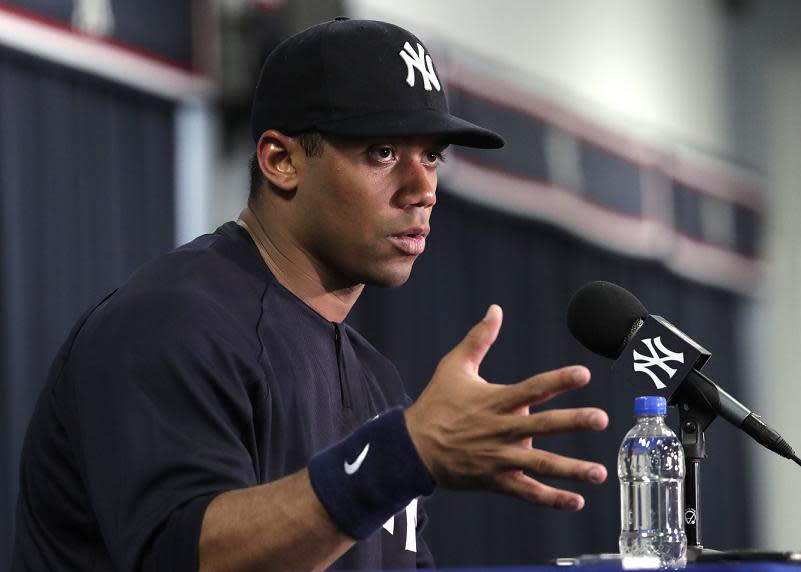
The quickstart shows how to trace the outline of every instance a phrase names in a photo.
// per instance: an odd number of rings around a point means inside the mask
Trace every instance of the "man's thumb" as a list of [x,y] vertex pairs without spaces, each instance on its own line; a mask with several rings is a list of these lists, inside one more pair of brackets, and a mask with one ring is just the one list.
[[478,373],[479,367],[489,349],[496,339],[500,329],[503,315],[501,307],[496,304],[492,304],[489,308],[484,318],[470,330],[464,339],[455,349],[460,358],[465,361],[470,368],[474,373]]

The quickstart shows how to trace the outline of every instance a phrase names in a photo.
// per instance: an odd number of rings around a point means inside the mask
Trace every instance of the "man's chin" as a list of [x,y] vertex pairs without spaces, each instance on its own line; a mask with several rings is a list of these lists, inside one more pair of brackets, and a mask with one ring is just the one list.
[[385,268],[369,274],[364,280],[364,284],[385,288],[392,288],[400,286],[407,282],[411,274],[412,267],[412,263],[401,265],[390,268]]

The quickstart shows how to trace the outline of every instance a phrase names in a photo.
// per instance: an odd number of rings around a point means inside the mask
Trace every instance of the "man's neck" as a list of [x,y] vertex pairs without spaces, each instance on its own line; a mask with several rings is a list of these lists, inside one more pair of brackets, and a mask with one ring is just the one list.
[[276,279],[286,288],[306,304],[326,319],[333,322],[342,322],[345,318],[363,290],[363,284],[338,290],[326,289],[308,254],[289,240],[281,240],[280,236],[270,233],[270,229],[264,226],[253,210],[247,207],[240,213],[237,223],[247,231],[253,239],[264,261]]

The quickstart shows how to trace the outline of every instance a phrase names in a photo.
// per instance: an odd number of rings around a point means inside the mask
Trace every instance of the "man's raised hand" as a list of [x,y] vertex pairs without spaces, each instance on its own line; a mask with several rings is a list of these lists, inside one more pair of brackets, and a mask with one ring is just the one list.
[[514,495],[529,501],[564,509],[580,510],[585,501],[579,494],[545,485],[528,475],[535,475],[601,483],[606,479],[607,471],[602,465],[531,448],[533,436],[581,430],[603,430],[609,419],[603,410],[595,408],[554,409],[531,413],[529,408],[546,402],[560,394],[586,385],[590,378],[589,370],[581,366],[573,366],[540,374],[513,385],[491,384],[479,376],[479,366],[497,337],[502,321],[502,312],[499,306],[492,304],[483,320],[474,326],[463,340],[440,361],[430,382],[416,402],[405,411],[407,427],[420,456],[438,484],[451,488],[489,488]]

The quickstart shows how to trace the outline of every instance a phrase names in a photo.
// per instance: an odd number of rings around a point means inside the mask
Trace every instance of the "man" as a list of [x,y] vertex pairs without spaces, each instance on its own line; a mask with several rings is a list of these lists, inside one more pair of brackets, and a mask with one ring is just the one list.
[[387,23],[338,19],[308,29],[280,45],[266,60],[254,101],[252,125],[256,148],[251,196],[239,219],[142,267],[130,280],[80,319],[56,359],[27,435],[23,453],[14,570],[265,570],[410,568],[431,565],[431,556],[418,533],[424,518],[416,500],[440,487],[491,488],[554,507],[577,510],[584,506],[580,495],[541,484],[530,475],[546,475],[600,483],[607,477],[603,466],[532,449],[532,435],[606,427],[607,414],[595,408],[529,413],[529,407],[589,382],[589,372],[580,366],[549,372],[510,386],[489,384],[478,375],[479,365],[500,330],[501,310],[496,305],[440,363],[422,396],[409,407],[396,369],[344,321],[366,284],[394,287],[405,282],[425,246],[429,217],[436,200],[437,166],[448,143],[490,148],[503,145],[500,136],[450,115],[433,63],[417,37]]

